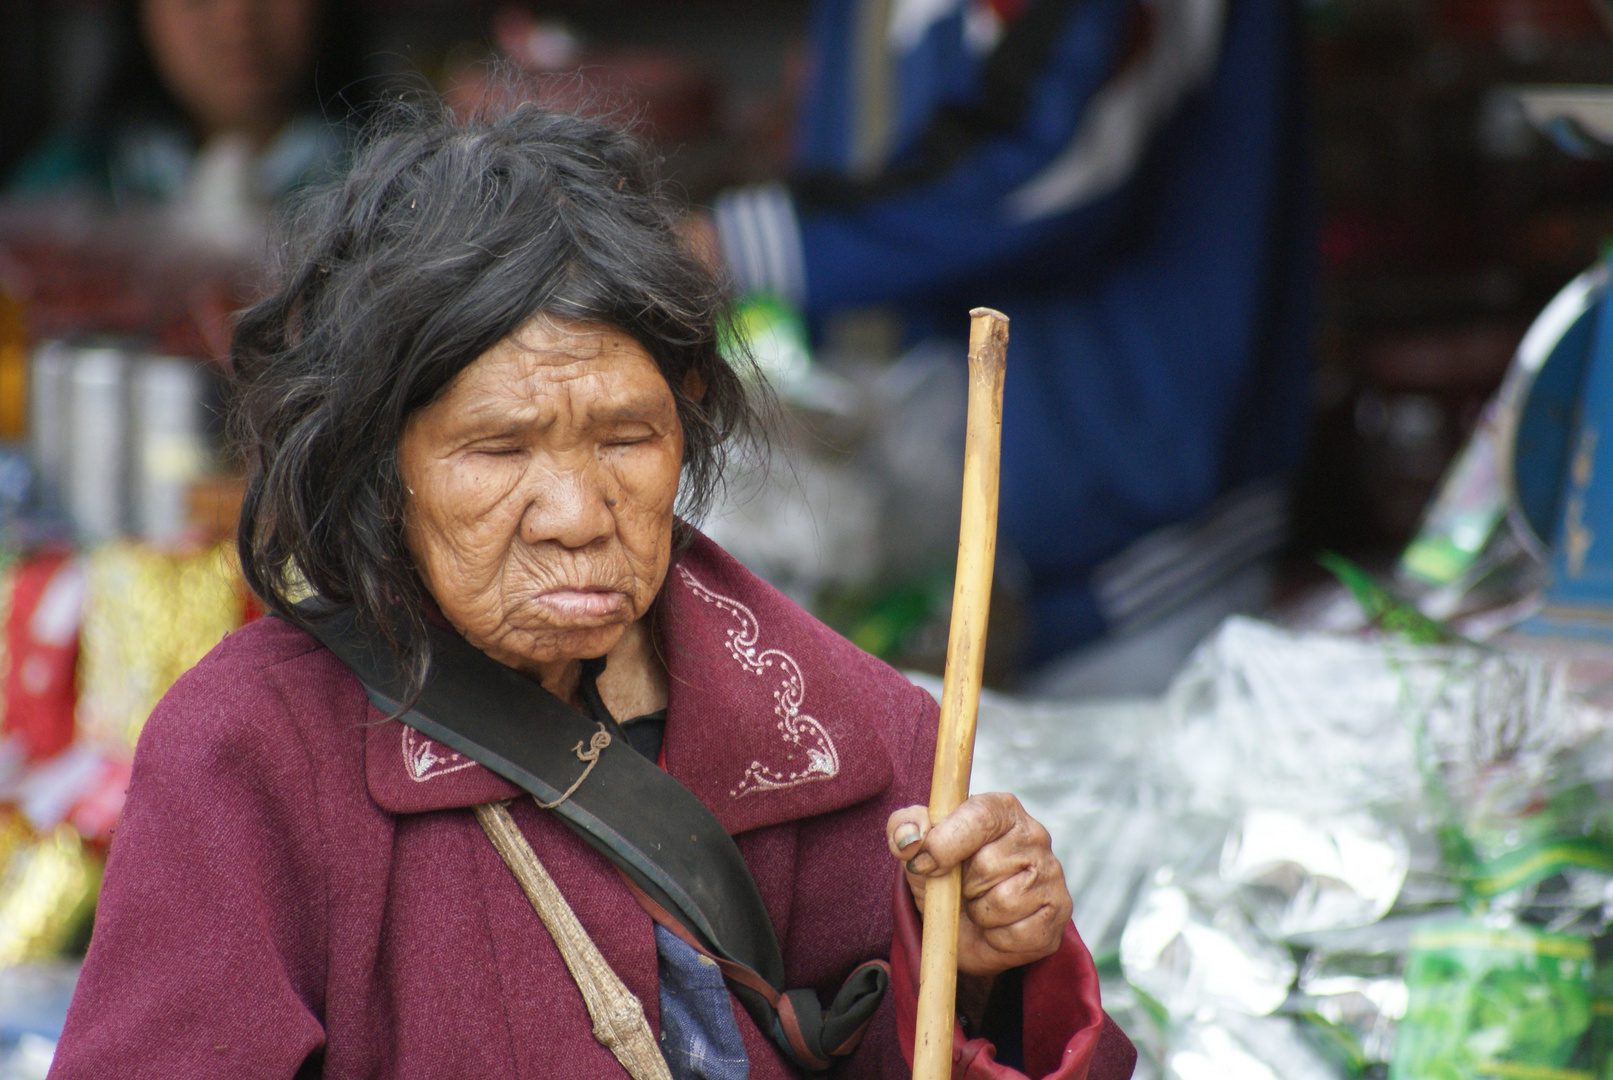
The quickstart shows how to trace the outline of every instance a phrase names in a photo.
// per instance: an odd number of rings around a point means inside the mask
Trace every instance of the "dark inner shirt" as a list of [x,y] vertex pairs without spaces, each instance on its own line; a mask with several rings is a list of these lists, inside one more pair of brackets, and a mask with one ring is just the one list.
[[658,763],[666,725],[666,710],[662,709],[623,721],[618,722],[603,702],[597,688],[597,679],[605,667],[605,658],[583,661],[579,692],[586,713],[594,720],[604,723],[613,736],[618,732],[630,746],[651,761]]
[[629,745],[653,762],[658,762],[665,731],[666,712],[664,709],[633,718],[625,722],[621,726]]

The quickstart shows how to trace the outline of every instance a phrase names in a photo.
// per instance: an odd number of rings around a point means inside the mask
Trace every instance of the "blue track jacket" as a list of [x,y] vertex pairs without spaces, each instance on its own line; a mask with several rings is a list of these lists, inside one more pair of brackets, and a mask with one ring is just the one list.
[[1301,128],[1299,10],[1282,0],[820,0],[814,34],[814,60],[791,181],[723,192],[713,208],[724,253],[741,289],[780,292],[812,314],[881,303],[903,311],[914,334],[964,331],[969,307],[988,304],[1012,318],[1005,408],[1001,533],[1033,577],[1034,659],[1043,659],[1168,609],[1282,543],[1286,516],[1281,491],[1303,448],[1314,275]]

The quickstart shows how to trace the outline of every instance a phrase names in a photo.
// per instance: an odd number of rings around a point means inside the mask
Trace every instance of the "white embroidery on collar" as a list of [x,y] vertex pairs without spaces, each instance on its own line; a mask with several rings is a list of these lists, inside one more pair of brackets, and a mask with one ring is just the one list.
[[786,748],[783,764],[767,764],[753,759],[730,796],[736,798],[759,792],[785,789],[814,781],[834,778],[839,772],[838,754],[830,735],[816,719],[800,711],[805,692],[805,679],[795,659],[785,651],[773,648],[757,651],[760,629],[758,618],[746,605],[710,590],[681,565],[678,572],[686,586],[699,598],[736,618],[739,628],[725,631],[727,649],[744,671],[757,676],[776,666],[784,678],[773,694],[778,728]]
[[406,724],[402,724],[402,750],[406,771],[413,781],[421,782],[472,767],[476,763],[421,734]]

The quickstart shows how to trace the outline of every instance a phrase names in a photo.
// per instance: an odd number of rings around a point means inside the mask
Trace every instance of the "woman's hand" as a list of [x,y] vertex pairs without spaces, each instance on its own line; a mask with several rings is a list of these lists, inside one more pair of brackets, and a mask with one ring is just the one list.
[[955,866],[963,865],[958,967],[962,974],[990,977],[1056,953],[1073,907],[1060,865],[1052,852],[1050,835],[1010,793],[990,793],[973,796],[932,827],[926,806],[909,807],[892,813],[887,824],[887,841],[894,856],[906,864],[906,879],[922,912],[925,887],[930,879],[942,877]]

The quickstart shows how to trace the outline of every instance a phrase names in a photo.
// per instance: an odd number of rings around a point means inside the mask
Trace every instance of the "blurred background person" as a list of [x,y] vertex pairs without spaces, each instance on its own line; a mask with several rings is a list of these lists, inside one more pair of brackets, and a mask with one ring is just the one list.
[[88,118],[48,138],[14,173],[10,187],[15,195],[93,193],[123,208],[149,203],[184,207],[185,217],[205,231],[225,240],[252,229],[257,213],[300,185],[325,174],[339,162],[347,140],[341,124],[361,90],[357,80],[359,52],[350,5],[323,0],[118,0],[111,13],[113,52],[110,73]]
[[[1134,691],[1160,688],[1195,642],[1229,611],[1257,607],[1270,597],[1269,558],[1287,535],[1287,489],[1303,452],[1315,272],[1301,116],[1302,69],[1297,6],[1282,0],[1089,0],[820,0],[791,180],[732,189],[719,195],[704,238],[743,292],[779,294],[813,317],[880,304],[902,314],[909,342],[962,330],[961,312],[984,303],[1012,317],[1011,367],[1005,404],[1001,539],[1028,570],[1028,664],[1045,666],[1040,688],[1052,692]],[[1125,641],[1048,668],[1045,664],[1106,636]]]

